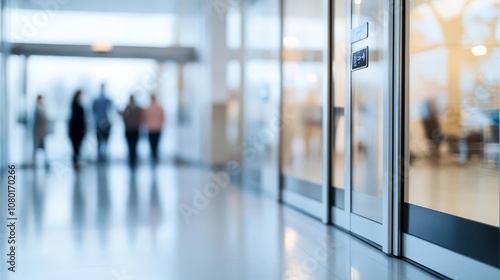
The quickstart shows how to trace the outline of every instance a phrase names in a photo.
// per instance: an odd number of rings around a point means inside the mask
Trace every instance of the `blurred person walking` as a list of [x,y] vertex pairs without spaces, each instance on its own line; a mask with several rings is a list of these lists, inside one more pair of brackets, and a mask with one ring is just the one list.
[[152,155],[153,163],[157,164],[159,159],[158,150],[158,146],[165,120],[165,116],[164,111],[157,99],[156,95],[151,95],[151,102],[148,108],[145,109],[143,115],[143,122],[148,131],[149,142],[151,150]]
[[38,149],[42,149],[44,151],[45,161],[45,165],[47,169],[49,167],[47,151],[45,145],[45,138],[48,133],[48,121],[47,117],[44,103],[42,95],[38,95],[35,109],[33,131],[34,148],[33,153],[33,165],[36,166],[37,160],[37,153]]
[[71,140],[73,148],[73,162],[74,168],[78,170],[79,168],[80,148],[86,132],[85,112],[83,107],[80,103],[80,99],[82,94],[82,90],[77,90],[72,100],[71,108],[72,108],[70,120],[69,125],[69,136]]
[[97,149],[98,161],[102,162],[106,161],[107,157],[107,145],[110,133],[111,127],[111,123],[108,114],[111,107],[112,109],[112,101],[106,96],[105,91],[105,84],[101,84],[100,93],[98,98],[94,100],[93,105],[93,111],[95,123],[97,139]]
[[125,134],[127,142],[129,153],[129,164],[131,167],[135,167],[137,162],[137,146],[139,138],[139,132],[141,121],[142,110],[136,105],[134,96],[132,94],[130,97],[129,103],[125,109],[121,114],[123,118],[125,125]]

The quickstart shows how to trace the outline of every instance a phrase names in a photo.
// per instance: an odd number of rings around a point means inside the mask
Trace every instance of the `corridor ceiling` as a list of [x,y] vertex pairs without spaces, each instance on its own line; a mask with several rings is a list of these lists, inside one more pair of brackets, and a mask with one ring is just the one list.
[[14,1],[7,1],[11,6],[16,8],[37,10],[54,9],[49,3],[55,3],[58,5],[58,9],[66,11],[98,12],[104,12],[139,13],[171,13],[177,10],[178,0],[109,0],[42,0],[16,0]]

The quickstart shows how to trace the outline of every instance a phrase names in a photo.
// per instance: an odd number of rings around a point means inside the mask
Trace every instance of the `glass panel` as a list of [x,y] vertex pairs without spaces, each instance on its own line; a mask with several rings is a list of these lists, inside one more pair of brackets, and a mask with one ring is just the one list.
[[283,69],[284,73],[283,82],[283,115],[294,119],[283,127],[282,138],[282,147],[283,151],[282,160],[283,167],[282,174],[319,185],[322,183],[322,106],[321,97],[323,74],[323,56],[322,52],[325,27],[323,13],[323,0],[284,0],[284,36],[283,41],[284,49],[283,58],[284,62]]
[[[256,188],[274,196],[277,196],[278,174],[278,158],[280,125],[283,121],[280,117],[279,107],[280,95],[280,70],[279,66],[280,56],[280,20],[279,0],[259,1],[253,1],[247,0],[245,4],[245,27],[244,32],[246,48],[246,61],[244,67],[244,95],[243,99],[244,129],[244,141],[238,146],[243,159],[244,169],[243,178],[245,186]],[[274,189],[264,189],[268,187]]]
[[412,1],[410,16],[410,175],[405,201],[411,204],[497,227],[499,226],[499,155],[500,151],[499,132],[499,96],[500,74],[498,63],[500,59],[500,34],[498,27],[500,23],[500,1],[471,0],[473,1]]
[[227,35],[226,39],[228,48],[231,49],[241,49],[241,35],[242,29],[241,22],[242,24],[241,14],[241,10],[238,6],[232,7],[231,5],[228,9],[226,17],[226,25]]
[[348,76],[348,66],[347,45],[350,40],[346,37],[349,33],[346,25],[347,11],[346,1],[337,0],[334,4],[334,32],[333,36],[334,40],[333,72],[334,82],[333,95],[332,122],[332,161],[332,187],[334,187],[334,206],[344,209],[344,195],[346,167],[346,126],[345,117],[346,95]]
[[6,98],[6,93],[5,78],[6,74],[4,44],[4,6],[4,1],[1,1],[0,4],[0,171],[7,165],[7,152],[6,141],[8,133],[7,128],[7,113]]
[[352,180],[353,184],[352,199],[352,212],[359,215],[380,223],[382,222],[383,144],[384,81],[387,76],[384,60],[386,56],[384,46],[385,39],[384,32],[384,21],[379,21],[372,17],[374,11],[382,11],[384,7],[384,1],[355,1],[352,5],[352,27],[356,28],[368,21],[369,27],[369,37],[352,45],[353,52],[368,46],[369,67],[352,72],[352,94],[353,106],[352,110],[353,124],[353,137]]

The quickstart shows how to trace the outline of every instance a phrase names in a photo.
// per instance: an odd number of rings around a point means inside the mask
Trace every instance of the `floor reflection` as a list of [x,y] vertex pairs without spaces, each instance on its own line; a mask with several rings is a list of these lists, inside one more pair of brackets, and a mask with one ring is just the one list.
[[45,173],[44,173],[39,170],[34,174],[31,195],[32,193],[32,199],[33,211],[34,223],[36,232],[39,234],[43,231],[42,227],[44,215],[44,195],[46,187],[46,177]]
[[267,198],[244,192],[242,188],[230,186],[221,189],[217,194],[206,198],[208,202],[188,223],[181,217],[180,204],[192,205],[197,189],[203,193],[206,186],[213,186],[213,177],[210,171],[191,167],[159,166],[155,168],[143,165],[132,172],[124,165],[83,167],[80,172],[60,176],[53,170],[46,174],[27,170],[20,170],[21,183],[27,187],[20,190],[20,197],[31,198],[24,201],[19,220],[27,226],[20,227],[19,262],[23,264],[14,275],[0,271],[1,279],[40,279],[44,280],[71,279],[117,279],[116,275],[125,275],[137,279],[348,279],[355,270],[360,279],[432,279],[432,277],[405,262],[389,257],[344,233]]
[[157,238],[157,233],[159,228],[162,223],[163,216],[162,213],[162,206],[161,201],[160,194],[158,190],[158,185],[156,169],[152,175],[151,186],[149,200],[149,214],[148,218],[149,226],[151,230],[151,236],[153,244]]
[[72,217],[73,231],[76,243],[81,246],[83,242],[84,235],[85,211],[86,209],[85,204],[85,200],[82,188],[83,186],[82,181],[83,179],[81,173],[76,173],[74,179],[74,183],[72,201]]
[[132,245],[134,244],[136,239],[137,230],[139,218],[139,200],[137,186],[136,176],[136,172],[132,171],[129,176],[129,191],[127,203],[127,225],[129,237]]
[[108,233],[110,226],[110,219],[111,203],[109,191],[107,166],[103,165],[98,165],[96,169],[97,169],[97,209],[96,213],[97,225],[101,246],[106,246],[107,243]]

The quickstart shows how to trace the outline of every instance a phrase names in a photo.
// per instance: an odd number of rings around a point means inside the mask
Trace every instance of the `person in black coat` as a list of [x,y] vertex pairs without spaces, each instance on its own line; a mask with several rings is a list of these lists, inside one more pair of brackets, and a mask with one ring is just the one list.
[[73,98],[71,106],[72,110],[69,125],[69,136],[71,140],[73,148],[73,164],[75,168],[79,168],[78,162],[80,154],[80,148],[86,132],[86,128],[85,113],[84,109],[80,103],[80,98],[82,94],[82,90],[77,90]]
[[128,146],[129,152],[129,164],[132,168],[136,166],[137,160],[137,147],[139,139],[140,129],[142,114],[142,109],[137,106],[135,99],[131,94],[129,103],[126,108],[121,114],[124,120],[125,126],[125,134]]

